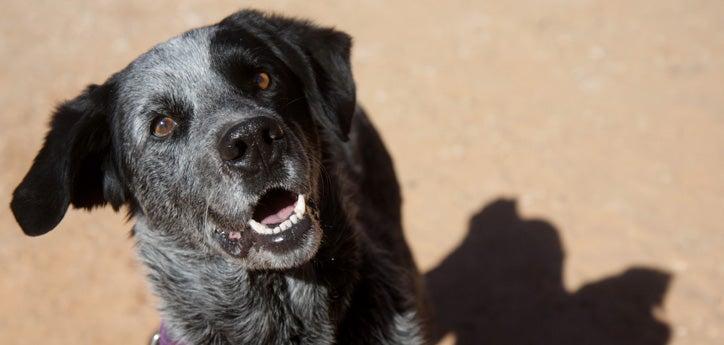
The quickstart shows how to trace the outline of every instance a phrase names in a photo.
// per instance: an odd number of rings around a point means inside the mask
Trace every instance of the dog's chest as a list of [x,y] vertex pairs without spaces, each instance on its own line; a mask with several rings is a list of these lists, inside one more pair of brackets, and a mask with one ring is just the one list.
[[[179,331],[184,333],[184,337],[192,340],[196,343],[231,344],[333,344],[335,328],[330,318],[326,288],[299,280],[274,274],[250,275],[236,284],[229,282],[205,282],[209,288],[202,291],[195,291],[197,295],[184,301],[176,300],[182,304],[170,308],[173,320],[168,321],[182,326]],[[184,309],[189,313],[177,313]]]
[[229,328],[233,333],[232,337],[243,343],[253,343],[265,338],[262,343],[293,344],[324,344],[331,343],[334,336],[334,328],[330,320],[327,293],[325,288],[302,281],[287,277],[275,276],[277,277],[265,277],[256,281],[252,280],[249,292],[240,303],[246,302],[248,307],[240,309],[243,327],[239,323],[231,324]]

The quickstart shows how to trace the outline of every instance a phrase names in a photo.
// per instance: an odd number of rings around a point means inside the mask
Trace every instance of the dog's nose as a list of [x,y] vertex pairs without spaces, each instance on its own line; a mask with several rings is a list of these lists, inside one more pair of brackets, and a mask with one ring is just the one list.
[[266,169],[279,158],[280,152],[285,144],[285,135],[280,122],[272,118],[265,116],[258,116],[243,121],[234,125],[225,132],[221,138],[219,145],[219,152],[222,159],[229,164],[239,168],[256,170],[262,168]]

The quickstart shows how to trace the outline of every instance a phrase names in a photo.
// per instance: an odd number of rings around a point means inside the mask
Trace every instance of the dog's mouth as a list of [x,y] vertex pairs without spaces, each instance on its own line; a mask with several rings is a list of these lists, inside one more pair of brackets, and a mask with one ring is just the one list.
[[263,193],[250,211],[251,217],[244,223],[237,221],[217,221],[221,218],[214,214],[219,226],[215,227],[214,234],[222,249],[234,257],[246,257],[252,249],[260,250],[264,249],[275,254],[285,254],[302,246],[317,222],[314,218],[312,209],[306,195],[283,188],[272,188]]
[[304,219],[304,215],[306,211],[305,195],[295,193],[284,189],[273,189],[266,192],[257,203],[254,209],[253,215],[248,224],[254,232],[264,235],[272,235],[287,231]]

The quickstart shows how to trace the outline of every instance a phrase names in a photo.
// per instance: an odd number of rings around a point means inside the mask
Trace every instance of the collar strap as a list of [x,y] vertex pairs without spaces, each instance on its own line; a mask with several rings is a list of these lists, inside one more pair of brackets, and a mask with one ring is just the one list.
[[157,333],[153,335],[151,340],[150,345],[185,345],[175,341],[171,339],[165,326],[162,322]]

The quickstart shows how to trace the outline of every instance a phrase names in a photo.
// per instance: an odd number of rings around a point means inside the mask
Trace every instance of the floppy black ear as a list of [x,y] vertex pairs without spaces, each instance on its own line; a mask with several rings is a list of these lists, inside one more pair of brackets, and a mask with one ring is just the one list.
[[307,94],[313,112],[317,114],[324,125],[332,129],[341,139],[346,141],[349,132],[356,106],[356,90],[350,63],[350,53],[352,42],[351,37],[345,33],[331,29],[313,29],[303,36],[302,43],[302,48],[309,56],[319,94],[317,96],[314,91]]
[[17,221],[27,235],[36,236],[46,233],[56,227],[64,216],[69,204],[88,209],[110,202],[115,210],[125,202],[125,195],[111,149],[111,135],[107,113],[111,90],[109,86],[91,85],[79,96],[60,105],[53,116],[50,130],[46,137],[44,145],[36,157],[28,173],[14,192],[11,207]]

